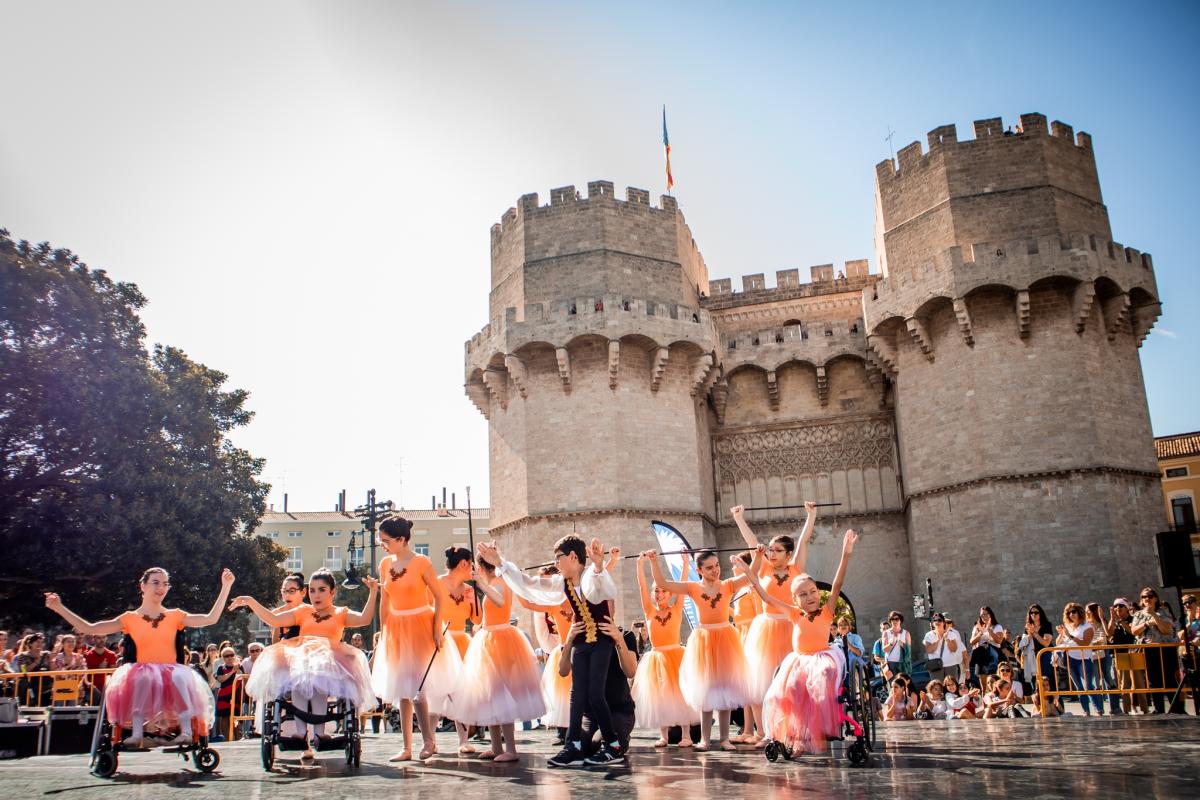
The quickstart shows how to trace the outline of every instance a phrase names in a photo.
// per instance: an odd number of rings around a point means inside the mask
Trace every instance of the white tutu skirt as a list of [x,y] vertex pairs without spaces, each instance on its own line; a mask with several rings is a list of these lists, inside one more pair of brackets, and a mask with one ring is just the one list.
[[467,652],[460,680],[452,698],[451,710],[446,714],[460,723],[484,726],[507,724],[544,717],[546,710],[535,655],[524,635],[516,628],[506,624],[485,627],[473,637]]
[[794,625],[790,619],[773,617],[766,614],[759,614],[752,622],[745,639],[744,646],[748,670],[750,702],[754,704],[761,704],[776,672],[787,656],[793,651],[792,640]]
[[186,722],[195,734],[205,735],[215,720],[214,696],[203,676],[189,666],[173,663],[135,663],[122,665],[107,680],[104,693],[107,718],[111,723],[129,731],[136,716],[143,721],[145,733],[164,733],[181,730],[181,723]]
[[833,647],[815,654],[790,653],[785,659],[769,688],[763,703],[764,726],[771,738],[800,750],[816,753],[824,751],[827,740],[840,736],[842,711],[838,701],[839,690],[845,667],[844,651],[837,647]]
[[679,675],[685,649],[677,645],[660,649],[656,648],[644,654],[638,664],[631,691],[635,706],[637,726],[654,729],[678,725],[689,726],[700,722],[700,714],[690,707],[682,694]]
[[559,662],[562,652],[562,645],[556,645],[549,653],[541,678],[542,695],[546,706],[546,712],[541,719],[547,727],[564,728],[569,727],[570,719],[570,693],[572,681],[570,674],[562,677],[559,673]]
[[680,685],[683,696],[696,712],[730,710],[744,706],[748,698],[748,682],[746,661],[739,634],[732,624],[701,624],[689,637],[680,670]]
[[449,699],[457,684],[462,667],[462,658],[454,639],[449,635],[444,636],[442,647],[435,652],[433,633],[433,608],[425,608],[414,614],[391,614],[385,621],[379,647],[375,653],[371,678],[374,694],[384,702],[397,705],[404,700],[426,700],[431,713],[448,717]]
[[373,708],[376,702],[366,658],[360,650],[344,643],[332,643],[324,637],[306,636],[282,641],[266,648],[255,664],[245,687],[247,694],[259,701],[269,702],[293,692],[307,697],[332,697],[348,701],[363,711]]

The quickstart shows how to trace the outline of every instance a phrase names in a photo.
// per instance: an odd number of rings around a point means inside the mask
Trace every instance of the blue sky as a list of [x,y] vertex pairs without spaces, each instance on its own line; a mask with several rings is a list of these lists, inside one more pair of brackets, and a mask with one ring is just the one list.
[[898,149],[940,124],[955,122],[965,139],[973,119],[1037,111],[1091,133],[1115,240],[1153,253],[1164,314],[1141,350],[1155,434],[1200,430],[1194,350],[1200,340],[1192,231],[1200,122],[1200,13],[1192,3],[820,4],[444,3],[423,7],[393,3],[68,3],[3,1],[7,30],[8,120],[0,129],[0,222],[16,236],[72,248],[91,264],[139,284],[152,301],[145,314],[151,339],[180,346],[251,392],[256,419],[236,440],[268,460],[267,477],[301,509],[328,508],[343,487],[356,502],[369,487],[418,507],[444,484],[487,501],[486,423],[462,393],[462,343],[487,322],[488,228],[522,194],[600,178],[663,192],[660,107],[668,106],[677,197],[715,278],[869,257],[873,266],[873,166],[888,155],[887,131]]

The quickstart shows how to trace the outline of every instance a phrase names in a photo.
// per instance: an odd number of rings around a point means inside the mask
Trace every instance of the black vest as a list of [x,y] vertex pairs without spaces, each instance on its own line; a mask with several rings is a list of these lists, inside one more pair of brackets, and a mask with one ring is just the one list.
[[598,641],[599,634],[596,623],[611,621],[610,618],[608,602],[593,603],[585,599],[581,600],[572,581],[564,578],[564,589],[576,619],[583,621],[584,625],[585,642],[590,644]]

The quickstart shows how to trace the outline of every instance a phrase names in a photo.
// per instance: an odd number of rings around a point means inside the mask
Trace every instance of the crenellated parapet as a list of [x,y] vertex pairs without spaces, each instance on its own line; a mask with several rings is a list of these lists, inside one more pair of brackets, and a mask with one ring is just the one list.
[[835,359],[848,356],[866,361],[867,355],[866,339],[861,319],[852,321],[835,320],[804,323],[765,329],[760,331],[722,336],[721,349],[722,366],[727,374],[742,366],[756,365],[771,373],[789,361],[804,362],[820,368]]
[[809,281],[800,281],[800,269],[780,270],[776,272],[775,286],[767,288],[765,275],[761,273],[741,276],[741,291],[735,291],[732,279],[726,278],[709,281],[707,297],[701,302],[704,308],[714,311],[728,309],[746,305],[754,305],[859,291],[874,284],[879,278],[869,273],[869,262],[864,259],[845,261],[843,267],[835,269],[833,264],[816,265],[809,268]]
[[1052,282],[1071,286],[1074,293],[1074,331],[1084,332],[1097,299],[1101,299],[1107,331],[1112,339],[1122,325],[1128,324],[1140,344],[1161,312],[1151,255],[1086,233],[1065,236],[1051,235],[998,243],[982,242],[966,247],[952,247],[902,273],[890,276],[862,293],[865,327],[878,359],[894,369],[894,354],[878,334],[887,323],[899,323],[930,361],[936,356],[923,325],[924,311],[940,299],[952,304],[964,344],[974,346],[974,332],[968,299],[974,292],[987,288],[1005,288],[1014,294],[1014,327],[1022,338],[1028,336],[1031,316],[1029,290]]

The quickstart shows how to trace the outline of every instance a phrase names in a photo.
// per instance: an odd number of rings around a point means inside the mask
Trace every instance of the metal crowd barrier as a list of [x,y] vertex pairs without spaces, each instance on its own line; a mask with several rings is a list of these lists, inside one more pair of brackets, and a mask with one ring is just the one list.
[[[1037,693],[1040,712],[1045,719],[1048,703],[1059,698],[1086,695],[1098,706],[1114,694],[1129,699],[1130,703],[1144,707],[1153,694],[1163,695],[1164,703],[1169,703],[1180,682],[1178,672],[1184,660],[1179,643],[1154,644],[1053,646],[1039,651],[1037,661],[1037,684],[1034,688]],[[1076,684],[1076,677],[1067,666],[1070,660],[1069,651],[1089,651],[1094,654],[1112,653],[1113,657],[1112,667],[1113,687],[1109,688],[1098,657],[1092,656],[1084,659],[1093,665],[1097,679],[1097,687]],[[1053,685],[1042,671],[1046,661],[1053,661],[1053,654],[1060,654],[1063,668],[1055,669]],[[1179,695],[1180,701],[1189,696],[1191,687],[1185,685]],[[1059,678],[1065,671],[1066,677],[1065,685]],[[1087,675],[1085,666],[1082,676],[1086,685]]]
[[115,670],[111,669],[96,669],[10,673],[0,673],[0,697],[16,698],[20,707],[38,707],[83,705],[91,706],[98,705],[103,679],[97,684],[96,677],[111,675]]

